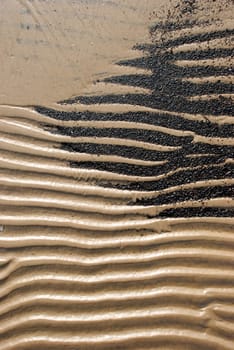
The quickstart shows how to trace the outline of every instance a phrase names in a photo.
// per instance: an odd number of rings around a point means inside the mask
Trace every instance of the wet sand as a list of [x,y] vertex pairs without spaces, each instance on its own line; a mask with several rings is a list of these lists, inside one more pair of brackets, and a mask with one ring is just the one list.
[[13,0],[0,3],[1,75],[0,102],[0,350],[39,349],[173,349],[234,349],[234,300],[233,143],[233,2],[228,0],[206,1],[108,1],[94,0],[61,2],[36,0]]

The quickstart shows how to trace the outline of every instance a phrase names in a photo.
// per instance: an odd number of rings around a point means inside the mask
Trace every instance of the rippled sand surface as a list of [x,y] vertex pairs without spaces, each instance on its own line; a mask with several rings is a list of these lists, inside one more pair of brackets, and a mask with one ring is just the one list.
[[54,1],[42,0],[3,0],[0,4],[0,57],[1,67],[0,106],[0,350],[44,350],[113,349],[234,350],[234,277],[233,164],[233,39],[234,31],[233,12],[234,6],[232,0],[202,1],[69,0]]

